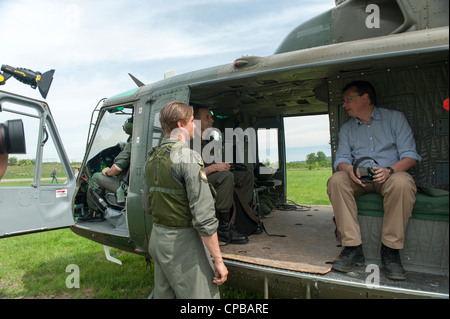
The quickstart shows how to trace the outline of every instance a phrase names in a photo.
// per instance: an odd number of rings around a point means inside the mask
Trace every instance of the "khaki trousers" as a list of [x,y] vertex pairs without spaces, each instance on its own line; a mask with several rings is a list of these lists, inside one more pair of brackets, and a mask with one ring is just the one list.
[[339,171],[332,175],[327,183],[327,192],[332,205],[338,229],[341,234],[341,241],[343,246],[357,246],[362,244],[357,208],[355,197],[371,192],[380,193],[384,198],[384,214],[382,230],[382,243],[387,246],[393,249],[402,249],[404,245],[404,239],[405,229],[408,221],[411,216],[417,190],[414,180],[407,172],[395,172],[384,184],[368,183],[365,188],[357,184],[352,180],[347,172]]

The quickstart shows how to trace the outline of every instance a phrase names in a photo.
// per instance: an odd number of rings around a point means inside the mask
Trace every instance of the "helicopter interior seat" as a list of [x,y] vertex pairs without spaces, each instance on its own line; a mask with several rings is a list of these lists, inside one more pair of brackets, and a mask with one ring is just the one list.
[[127,194],[129,182],[129,178],[130,168],[128,168],[120,183],[120,186],[116,193],[106,193],[105,195],[105,199],[108,204],[114,208],[119,209],[124,209],[125,207],[125,201]]
[[116,209],[121,209],[125,208],[125,203],[118,203],[117,200],[117,195],[114,193],[106,193],[105,195],[105,199],[108,205],[111,206]]

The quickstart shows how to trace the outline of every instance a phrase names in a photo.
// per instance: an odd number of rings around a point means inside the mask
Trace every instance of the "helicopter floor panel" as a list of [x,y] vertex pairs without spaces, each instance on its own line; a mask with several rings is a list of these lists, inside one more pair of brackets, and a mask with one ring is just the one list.
[[104,221],[89,221],[77,222],[76,227],[85,229],[99,233],[112,235],[120,237],[129,237],[129,233],[127,229],[117,228],[108,221],[106,220],[102,220]]
[[[244,245],[226,245],[222,244],[221,249],[224,258],[289,270],[311,273],[324,274],[331,270],[332,263],[338,256],[341,250],[340,241],[336,239],[332,208],[328,206],[302,206],[301,210],[275,210],[262,219],[268,234],[264,233],[249,236],[249,242]],[[284,235],[287,237],[271,236],[267,235]]]

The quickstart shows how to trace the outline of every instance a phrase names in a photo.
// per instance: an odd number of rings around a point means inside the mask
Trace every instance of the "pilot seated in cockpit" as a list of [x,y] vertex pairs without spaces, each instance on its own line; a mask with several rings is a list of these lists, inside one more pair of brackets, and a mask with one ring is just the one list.
[[131,147],[131,138],[133,122],[133,118],[131,117],[124,123],[123,128],[126,134],[130,135],[125,146],[119,154],[115,157],[114,162],[110,167],[106,167],[100,172],[94,173],[89,182],[88,204],[92,209],[97,209],[97,205],[93,201],[89,199],[91,191],[95,191],[101,198],[105,198],[105,194],[109,193],[113,193],[117,195],[117,204],[122,206],[125,202],[125,198],[121,189],[122,188],[123,180],[128,171],[130,165]]

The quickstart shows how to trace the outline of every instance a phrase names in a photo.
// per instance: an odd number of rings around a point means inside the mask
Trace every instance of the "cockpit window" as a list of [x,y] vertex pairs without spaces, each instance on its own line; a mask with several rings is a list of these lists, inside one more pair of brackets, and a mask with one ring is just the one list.
[[122,107],[121,106],[122,110],[117,110],[117,108],[109,109],[101,115],[101,119],[96,132],[92,146],[89,153],[88,160],[89,160],[101,151],[109,147],[111,147],[121,143],[126,144],[130,136],[125,131],[124,126],[125,122],[132,117],[132,110],[131,106],[128,107]]

